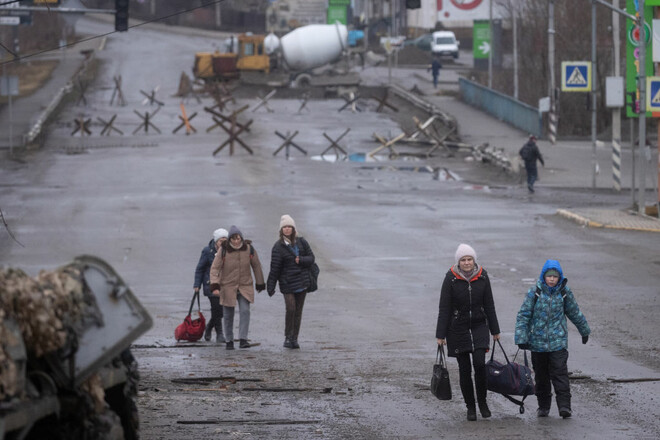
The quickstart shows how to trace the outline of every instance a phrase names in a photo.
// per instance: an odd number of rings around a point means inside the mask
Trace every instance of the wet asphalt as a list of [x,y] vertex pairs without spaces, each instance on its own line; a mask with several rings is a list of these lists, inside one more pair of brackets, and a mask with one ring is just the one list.
[[[312,159],[329,145],[322,132],[335,137],[352,128],[342,144],[351,153],[367,153],[379,145],[371,139],[374,131],[389,138],[401,131],[397,122],[418,110],[400,103],[401,112],[376,113],[373,101],[361,112],[337,111],[345,101],[334,98],[310,101],[310,112],[298,113],[299,99],[273,99],[270,104],[274,111],[255,110],[256,97],[241,97],[234,108],[250,105],[244,116],[255,121],[243,140],[256,151],[252,156],[238,145],[235,154],[211,154],[227,137],[217,129],[205,132],[212,123],[202,107],[211,101],[185,100],[187,113],[197,112],[197,135],[171,134],[178,123],[181,99],[174,97],[181,72],[190,73],[194,51],[211,49],[217,40],[145,27],[112,36],[98,53],[99,75],[88,91],[89,106],[66,106],[50,129],[44,148],[0,161],[0,208],[19,245],[6,234],[0,235],[0,264],[22,268],[31,273],[61,265],[80,254],[98,255],[113,265],[151,313],[155,326],[133,345],[142,373],[138,401],[143,439],[216,438],[367,438],[371,439],[496,438],[578,438],[657,439],[659,381],[614,383],[612,379],[658,379],[660,354],[654,343],[658,329],[658,235],[649,233],[587,229],[554,215],[561,206],[622,204],[627,196],[577,187],[547,187],[531,198],[519,184],[519,179],[463,157],[439,155],[427,161],[327,162]],[[435,325],[440,285],[459,242],[471,243],[490,275],[505,348],[514,354],[513,327],[523,296],[547,258],[558,258],[594,333],[585,346],[573,326],[568,325],[574,418],[563,421],[554,406],[549,419],[536,419],[534,396],[528,397],[525,415],[501,396],[489,395],[492,419],[467,422],[458,384],[457,364],[449,361],[454,400],[440,403],[428,390],[435,353]],[[314,249],[321,270],[319,291],[307,296],[298,350],[283,349],[284,304],[281,295],[258,294],[252,309],[249,337],[254,347],[228,351],[213,342],[175,343],[172,331],[187,313],[197,258],[216,228],[236,225],[252,240],[267,274],[280,215],[289,213]],[[90,138],[71,137],[71,121],[80,114],[106,119],[114,114],[125,136],[100,137],[98,125]],[[139,92],[154,90],[165,105],[152,120],[162,133],[132,133],[141,122],[134,112],[154,111]],[[308,156],[292,150],[290,160],[272,154],[283,143],[274,131],[300,132],[295,141],[308,150]],[[127,107],[109,106],[114,75],[122,74]],[[433,174],[409,169],[428,165],[448,169],[462,180],[433,180]],[[102,33],[108,25],[83,19],[78,24],[79,33]],[[202,310],[209,317],[208,302]]]

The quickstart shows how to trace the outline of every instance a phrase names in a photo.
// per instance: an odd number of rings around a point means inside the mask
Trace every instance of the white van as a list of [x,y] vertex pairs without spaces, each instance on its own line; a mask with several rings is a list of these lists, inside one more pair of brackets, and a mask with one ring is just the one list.
[[451,56],[456,60],[459,56],[459,48],[460,42],[456,38],[454,32],[448,31],[437,31],[432,33],[433,37],[431,45],[431,50],[433,55],[442,56]]

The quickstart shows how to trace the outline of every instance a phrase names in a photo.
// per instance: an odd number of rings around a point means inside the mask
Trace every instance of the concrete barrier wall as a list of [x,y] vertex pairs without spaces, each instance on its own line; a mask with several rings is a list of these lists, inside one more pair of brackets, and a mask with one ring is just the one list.
[[541,138],[543,132],[541,119],[539,115],[538,109],[516,100],[511,97],[498,92],[476,83],[463,78],[459,78],[459,84],[462,100],[466,103],[492,115],[500,120],[504,121],[519,129]]

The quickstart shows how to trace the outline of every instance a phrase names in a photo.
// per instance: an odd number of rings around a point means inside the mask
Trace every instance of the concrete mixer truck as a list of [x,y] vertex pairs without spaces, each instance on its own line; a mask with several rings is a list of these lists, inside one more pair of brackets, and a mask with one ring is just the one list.
[[280,38],[273,34],[265,35],[242,34],[226,42],[227,52],[208,53],[204,52],[196,53],[193,71],[195,77],[207,80],[225,80],[240,76],[241,80],[251,84],[290,85],[294,86],[327,85],[335,84],[342,85],[358,84],[359,78],[357,74],[350,74],[347,68],[336,70],[329,74],[318,74],[315,69],[339,60],[348,47],[348,32],[346,26],[339,23],[325,25],[321,24],[308,25],[293,30]]

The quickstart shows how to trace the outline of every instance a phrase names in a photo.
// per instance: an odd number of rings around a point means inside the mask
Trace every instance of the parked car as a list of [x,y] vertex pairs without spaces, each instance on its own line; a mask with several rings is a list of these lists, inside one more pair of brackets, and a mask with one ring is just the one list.
[[432,34],[431,52],[432,50],[433,55],[442,56],[451,56],[456,60],[459,56],[459,48],[460,42],[456,38],[454,32],[448,31],[437,31]]
[[433,39],[433,35],[429,33],[430,34],[424,34],[416,38],[407,40],[404,41],[404,46],[414,46],[422,50],[427,51],[431,51],[431,44]]

